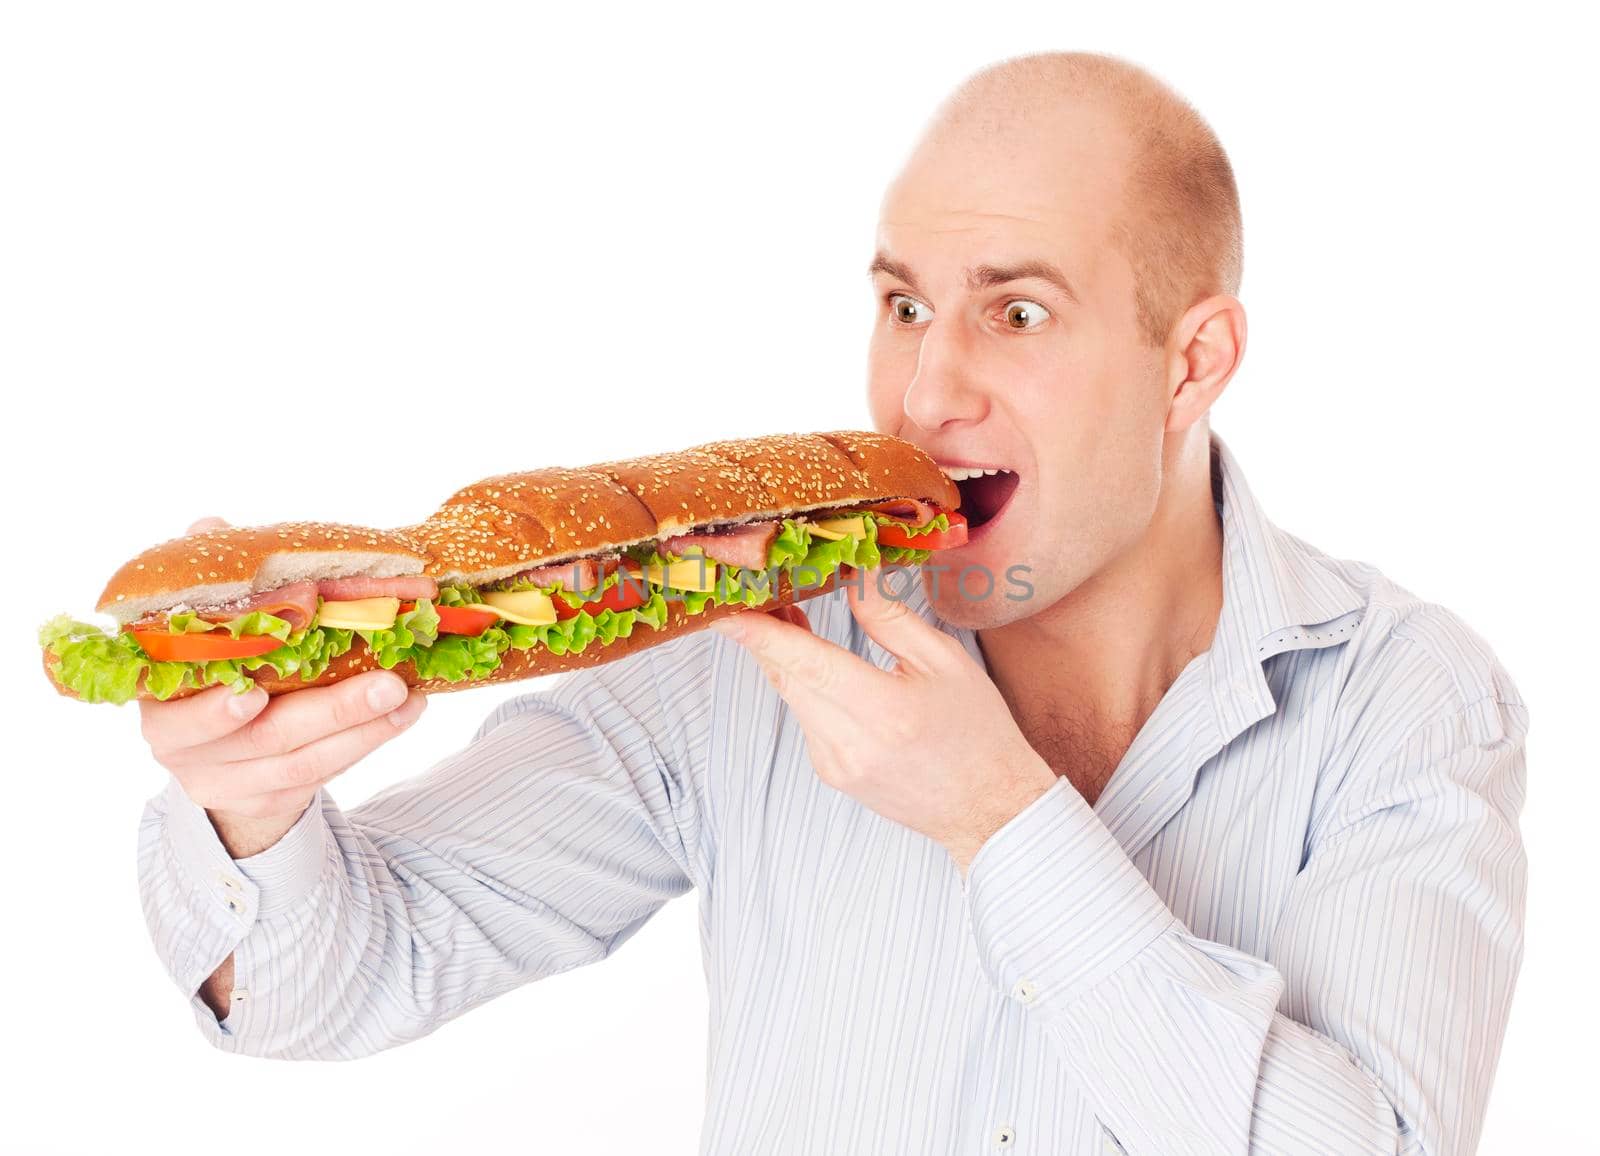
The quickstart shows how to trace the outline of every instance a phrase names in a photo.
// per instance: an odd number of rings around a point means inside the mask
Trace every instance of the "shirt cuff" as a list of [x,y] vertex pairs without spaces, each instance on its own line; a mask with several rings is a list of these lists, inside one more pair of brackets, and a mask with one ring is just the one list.
[[1067,779],[1060,779],[985,842],[971,861],[963,886],[970,921],[982,965],[1001,992],[1048,1015],[1059,1014],[1076,998],[1125,965],[1176,922],[1176,918],[1130,860],[1117,841]]
[[306,898],[317,884],[326,865],[328,825],[322,811],[327,797],[320,789],[302,815],[277,843],[256,855],[234,860],[228,853],[204,809],[190,799],[175,778],[169,781],[166,792],[167,835],[175,858],[194,885],[211,896],[246,933],[256,920],[292,908]]

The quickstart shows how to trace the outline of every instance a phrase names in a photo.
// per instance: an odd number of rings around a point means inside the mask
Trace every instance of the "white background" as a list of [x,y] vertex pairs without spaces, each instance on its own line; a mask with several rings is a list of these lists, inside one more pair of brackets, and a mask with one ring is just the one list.
[[[1197,102],[1230,148],[1244,195],[1250,354],[1214,417],[1274,520],[1335,555],[1371,560],[1406,587],[1457,610],[1495,646],[1531,705],[1528,947],[1482,1150],[1592,1151],[1600,1134],[1594,1107],[1596,760],[1592,598],[1595,265],[1592,38],[1554,6],[1429,16],[1405,6],[896,6],[835,21],[808,4],[694,16],[673,6],[583,18],[551,6],[12,4],[0,29],[0,355],[6,392],[7,563],[13,578],[3,671],[7,732],[1,926],[6,1055],[0,1149],[29,1153],[527,1150],[690,1152],[696,1143],[703,1090],[705,1004],[692,898],[673,903],[611,961],[522,989],[414,1044],[356,1064],[288,1064],[228,1056],[207,1048],[149,947],[134,887],[133,842],[141,805],[165,780],[138,740],[136,712],[58,701],[38,673],[34,628],[54,612],[88,614],[110,569],[204,513],[244,523],[309,518],[394,525],[417,520],[455,487],[491,472],[630,455],[722,436],[860,425],[870,299],[864,274],[879,194],[925,115],[967,72],[1007,54],[1054,47],[1110,50],[1149,65]],[[529,685],[437,697],[420,725],[335,784],[346,806],[454,751],[495,703]]]

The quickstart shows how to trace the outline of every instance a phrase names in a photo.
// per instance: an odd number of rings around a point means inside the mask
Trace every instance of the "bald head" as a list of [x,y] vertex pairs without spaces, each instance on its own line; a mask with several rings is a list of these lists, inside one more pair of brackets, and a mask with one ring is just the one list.
[[1161,535],[1211,518],[1208,413],[1238,366],[1246,332],[1243,306],[1235,297],[1240,265],[1239,210],[1230,166],[1214,135],[1187,104],[1146,72],[1111,58],[1071,53],[1012,59],[970,78],[944,105],[882,199],[869,271],[875,304],[869,351],[868,396],[875,427],[912,440],[944,464],[983,471],[960,484],[971,538],[951,551],[951,572],[975,565],[998,575],[1024,565],[1035,587],[1028,602],[973,601],[954,583],[927,583],[930,602],[943,619],[973,629],[995,629],[1062,605],[1095,576],[1107,577],[1100,590],[1130,589],[1140,568],[1172,553]]
[[1237,189],[1229,160],[1214,132],[1182,97],[1143,69],[1112,57],[1085,53],[1052,53],[1012,58],[971,76],[937,111],[921,147],[993,149],[996,139],[1008,139],[1021,149],[1063,148],[1063,132],[1114,134],[1121,139],[1099,142],[1105,152],[1115,155],[1117,202],[1109,217],[1112,239],[1132,267],[1139,330],[1151,345],[1161,345],[1178,317],[1194,303],[1216,293],[1237,294],[1242,270],[1242,228]]

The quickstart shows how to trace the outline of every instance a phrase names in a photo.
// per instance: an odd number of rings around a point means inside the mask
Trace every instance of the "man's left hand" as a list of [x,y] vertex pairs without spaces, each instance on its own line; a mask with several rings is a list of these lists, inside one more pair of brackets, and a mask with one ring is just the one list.
[[813,635],[803,611],[794,605],[768,614],[737,614],[710,624],[748,649],[789,706],[806,735],[812,763],[822,781],[882,815],[945,846],[962,875],[985,840],[1056,782],[1056,775],[1026,741],[995,684],[955,638],[940,631],[878,585],[879,572],[866,571],[849,588],[851,611],[869,636],[898,660],[890,671],[883,671],[843,648]]

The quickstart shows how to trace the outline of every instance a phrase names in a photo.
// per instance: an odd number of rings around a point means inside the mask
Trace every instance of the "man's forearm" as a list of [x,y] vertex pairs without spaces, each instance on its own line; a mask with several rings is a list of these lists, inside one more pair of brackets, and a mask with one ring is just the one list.
[[206,814],[228,854],[235,861],[261,853],[276,844],[298,822],[301,812],[286,816],[258,819],[217,810],[207,810]]

